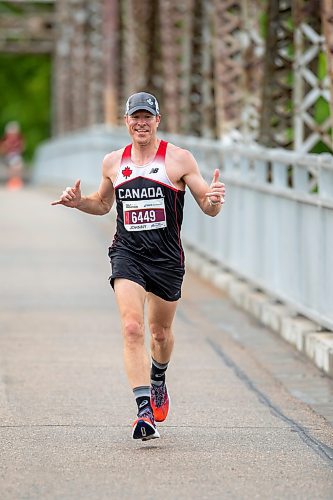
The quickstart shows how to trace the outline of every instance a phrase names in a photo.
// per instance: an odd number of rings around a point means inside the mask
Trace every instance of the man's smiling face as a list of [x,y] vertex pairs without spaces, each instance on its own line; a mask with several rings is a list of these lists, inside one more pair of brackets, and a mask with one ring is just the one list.
[[139,110],[130,115],[125,115],[125,122],[128,129],[130,135],[135,142],[141,145],[148,144],[156,135],[157,129],[160,122],[160,115],[155,115],[145,110]]

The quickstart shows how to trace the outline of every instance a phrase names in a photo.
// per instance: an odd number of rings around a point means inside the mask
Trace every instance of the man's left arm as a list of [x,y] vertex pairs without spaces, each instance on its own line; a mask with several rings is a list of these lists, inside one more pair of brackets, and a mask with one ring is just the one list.
[[183,166],[184,166],[185,172],[183,179],[186,184],[189,188],[196,201],[204,213],[211,216],[215,216],[219,213],[224,202],[225,190],[225,186],[219,179],[219,170],[215,169],[212,181],[210,185],[204,180],[201,174],[197,163],[192,154],[187,151],[184,151],[185,155]]

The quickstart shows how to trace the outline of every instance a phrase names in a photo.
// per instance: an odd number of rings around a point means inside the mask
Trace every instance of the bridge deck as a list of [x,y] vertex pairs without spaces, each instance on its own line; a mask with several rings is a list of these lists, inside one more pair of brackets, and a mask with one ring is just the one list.
[[0,191],[0,294],[1,298],[0,329],[1,498],[51,499],[56,498],[239,498],[331,498],[333,457],[332,410],[333,382],[320,374],[316,368],[288,345],[231,305],[226,297],[190,273],[186,277],[184,292],[175,323],[176,343],[173,361],[167,372],[172,401],[172,411],[169,420],[160,426],[161,439],[146,444],[131,441],[130,426],[135,414],[135,405],[123,371],[121,338],[115,302],[108,284],[109,266],[106,249],[111,239],[112,225],[109,218],[91,217],[76,211],[48,205],[55,193],[29,188],[19,192]]

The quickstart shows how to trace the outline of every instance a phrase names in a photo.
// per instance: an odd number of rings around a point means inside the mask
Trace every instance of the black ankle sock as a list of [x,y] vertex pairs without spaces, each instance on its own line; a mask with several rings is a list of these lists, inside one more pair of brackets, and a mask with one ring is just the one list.
[[150,400],[150,387],[148,386],[141,386],[133,389],[133,392],[135,396],[138,409],[138,414],[140,414],[144,411],[148,409],[152,412]]
[[144,410],[151,409],[150,400],[151,399],[144,396],[139,396],[141,397],[136,398],[136,402],[138,407],[138,413],[142,413]]
[[152,357],[151,378],[151,383],[155,385],[161,385],[166,382],[165,381],[165,373],[167,369],[169,363],[163,364],[156,362]]

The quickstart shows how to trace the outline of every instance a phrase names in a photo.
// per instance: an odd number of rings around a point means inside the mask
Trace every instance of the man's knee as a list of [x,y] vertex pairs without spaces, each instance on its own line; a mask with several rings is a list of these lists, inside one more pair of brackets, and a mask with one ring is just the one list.
[[150,323],[150,330],[152,338],[158,343],[162,343],[164,342],[170,337],[171,333],[171,327],[169,326],[165,326],[158,324],[154,323]]
[[141,322],[134,319],[129,319],[124,321],[123,326],[123,333],[125,341],[128,345],[134,345],[138,343],[143,343],[144,341],[144,330],[143,325]]

